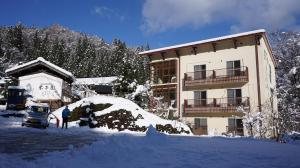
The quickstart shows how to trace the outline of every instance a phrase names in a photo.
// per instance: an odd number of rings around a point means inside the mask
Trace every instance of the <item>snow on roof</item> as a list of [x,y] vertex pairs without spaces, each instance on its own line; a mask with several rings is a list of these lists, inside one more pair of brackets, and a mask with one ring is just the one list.
[[75,79],[75,78],[72,73],[52,63],[46,60],[42,57],[38,57],[37,59],[20,65],[15,66],[6,70],[5,73],[8,73],[14,71],[18,69],[23,68],[30,65],[38,62],[42,62],[49,66],[50,67],[57,70],[58,71],[74,79]]
[[165,47],[156,49],[145,51],[139,53],[140,55],[147,54],[155,52],[163,51],[173,49],[186,47],[190,46],[197,45],[205,43],[213,42],[222,40],[234,38],[244,36],[255,34],[261,33],[265,33],[266,32],[265,29],[260,29],[258,30],[257,30],[246,32],[235,34],[214,38],[198,41],[187,43]]
[[21,86],[8,86],[8,89],[21,89],[25,90],[25,87]]
[[73,83],[76,85],[93,85],[106,84],[110,84],[117,80],[119,78],[115,76],[111,76],[113,77],[106,77],[90,78],[76,78],[76,81]]

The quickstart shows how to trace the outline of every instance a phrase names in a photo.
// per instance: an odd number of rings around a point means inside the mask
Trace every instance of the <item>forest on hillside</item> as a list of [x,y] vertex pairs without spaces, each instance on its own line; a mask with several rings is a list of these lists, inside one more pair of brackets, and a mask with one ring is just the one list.
[[5,76],[4,72],[7,68],[23,62],[27,62],[35,59],[38,57],[43,57],[53,63],[73,73],[77,77],[90,77],[113,76],[122,76],[127,79],[129,83],[135,81],[138,83],[143,84],[148,77],[148,62],[147,58],[139,56],[138,52],[145,50],[145,47],[130,48],[126,44],[119,39],[114,39],[111,44],[105,42],[103,39],[96,36],[90,36],[86,34],[73,31],[56,24],[43,29],[31,27],[26,27],[18,23],[16,26],[4,27],[0,27],[0,76]]

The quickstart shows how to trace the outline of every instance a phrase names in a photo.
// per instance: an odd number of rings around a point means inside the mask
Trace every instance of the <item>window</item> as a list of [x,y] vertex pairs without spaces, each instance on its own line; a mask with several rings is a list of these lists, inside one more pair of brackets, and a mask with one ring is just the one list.
[[238,119],[230,118],[228,120],[228,130],[231,131],[239,129],[242,129],[243,128],[243,124],[242,119]]
[[195,74],[194,72],[194,78],[195,80],[204,79],[206,78],[206,65],[196,65],[195,64],[194,69]]
[[228,105],[234,105],[232,106],[240,105],[242,102],[242,93],[241,89],[228,89],[227,92],[227,100]]
[[239,76],[241,72],[241,69],[240,60],[236,60],[234,61],[227,61],[227,76]]
[[205,91],[194,91],[194,103],[195,107],[202,107],[207,105],[207,92]]
[[207,119],[205,118],[196,118],[194,119],[195,125],[195,129],[200,128],[204,128],[205,127],[206,129],[207,125]]

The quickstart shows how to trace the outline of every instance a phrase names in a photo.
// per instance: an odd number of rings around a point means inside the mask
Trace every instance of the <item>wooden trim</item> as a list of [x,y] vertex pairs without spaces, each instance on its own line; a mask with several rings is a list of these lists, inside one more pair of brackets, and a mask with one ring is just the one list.
[[181,106],[180,101],[180,93],[181,89],[180,80],[180,54],[179,50],[175,50],[175,53],[178,59],[177,64],[178,64],[177,68],[178,66],[178,69],[176,69],[177,77],[177,84],[178,82],[177,92],[176,97],[177,95],[177,104],[178,116],[180,117]]
[[256,68],[257,84],[258,100],[258,104],[259,112],[263,111],[262,110],[261,103],[261,97],[260,82],[260,73],[259,64],[258,49],[258,42],[260,37],[259,36],[255,36],[255,52],[256,64]]
[[[258,34],[264,34],[263,32],[259,32],[259,33],[252,34],[241,36],[230,38],[218,40],[207,42],[202,43],[198,44],[189,45],[175,48],[167,49],[159,51],[149,52],[152,53],[159,53],[163,51],[165,52],[174,50],[175,49],[179,49],[188,48],[192,46],[197,45],[199,46],[208,44],[213,43],[225,41],[230,40],[234,38],[236,39],[248,37],[252,37]],[[145,55],[150,53],[146,53],[144,54],[139,54],[141,55]]]
[[153,60],[151,58],[152,54],[151,54],[147,54],[148,57],[150,62]]
[[244,113],[238,112],[211,112],[201,113],[203,112],[199,113],[188,113],[184,112],[183,115],[183,117],[232,117],[233,115],[236,116],[240,117],[244,116]]
[[192,47],[193,51],[192,49],[194,55],[198,54],[197,53],[197,47],[195,46]]
[[216,51],[216,43],[212,43],[212,46],[215,53]]
[[179,50],[175,50],[175,53],[178,59],[180,56]]
[[165,60],[165,52],[162,52],[160,53],[163,60]]
[[233,39],[234,48],[237,49],[237,39]]

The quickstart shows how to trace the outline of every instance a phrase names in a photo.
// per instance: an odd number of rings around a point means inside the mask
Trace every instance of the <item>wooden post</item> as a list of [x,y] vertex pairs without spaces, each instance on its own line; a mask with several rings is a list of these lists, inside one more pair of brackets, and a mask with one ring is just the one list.
[[188,104],[187,100],[184,100],[184,109],[186,109],[188,105]]

